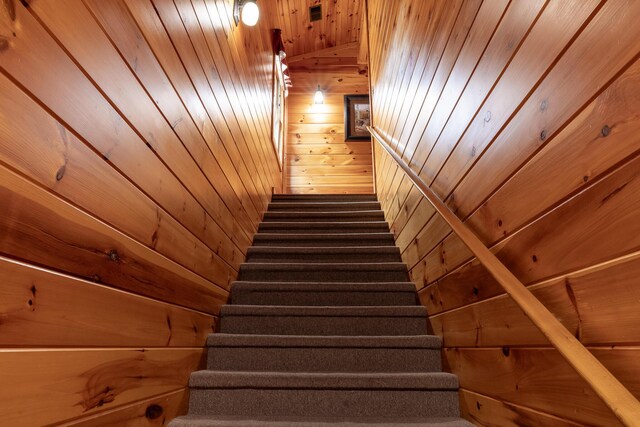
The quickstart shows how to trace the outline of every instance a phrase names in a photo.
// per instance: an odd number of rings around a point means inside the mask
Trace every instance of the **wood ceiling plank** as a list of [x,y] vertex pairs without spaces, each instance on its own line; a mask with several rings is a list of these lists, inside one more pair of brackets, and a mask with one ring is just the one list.
[[296,62],[321,57],[342,56],[340,55],[335,55],[346,50],[353,49],[359,46],[357,42],[352,42],[346,44],[330,47],[316,51],[311,52],[294,56],[288,56],[287,61],[290,65]]
[[366,13],[361,13],[361,18],[359,32],[360,35],[358,52],[357,59],[358,64],[364,65],[368,65],[368,52],[369,48],[368,39],[368,35],[366,21]]
[[[276,25],[282,29],[286,51],[292,57],[334,47],[357,42],[360,38],[360,31],[364,7],[361,0],[277,0],[276,12],[277,18]],[[322,9],[322,20],[310,22],[309,6],[320,5]]]

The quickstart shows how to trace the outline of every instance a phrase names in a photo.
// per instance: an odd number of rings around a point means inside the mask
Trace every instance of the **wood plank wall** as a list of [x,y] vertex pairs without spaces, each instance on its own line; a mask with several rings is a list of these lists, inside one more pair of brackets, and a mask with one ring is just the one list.
[[[504,0],[400,1],[368,0],[374,125],[415,171],[534,293],[636,396],[640,397],[640,206],[640,28],[635,24],[640,16],[640,2],[620,0],[550,0],[512,1]],[[428,309],[432,331],[444,337],[446,366],[460,377],[462,410],[467,418],[481,425],[618,425],[618,421],[507,296],[384,152],[376,148],[377,191],[422,301]]]
[[0,342],[0,425],[38,426],[64,422],[76,425],[160,425],[186,410],[188,374],[203,365],[205,337],[214,330],[216,317],[273,191],[281,191],[281,176],[270,140],[272,61],[269,29],[274,27],[266,9],[257,28],[234,27],[231,0],[51,0],[7,1],[0,5]]
[[[282,28],[283,40],[285,48],[289,56],[296,56],[350,43],[359,41],[361,19],[363,15],[364,0],[269,0],[273,3],[270,7],[275,8],[278,16],[278,28]],[[321,6],[322,20],[311,21],[309,10],[310,6]]]
[[[358,44],[351,44],[345,49],[333,50],[326,55],[321,51],[304,56],[303,60],[292,62],[290,66],[293,86],[287,99],[288,119],[288,131],[285,149],[285,169],[286,191],[290,193],[373,193],[371,141],[345,142],[344,119],[344,94],[368,94],[368,78],[366,67],[357,65]],[[325,96],[324,105],[314,105],[313,96],[319,84]]]

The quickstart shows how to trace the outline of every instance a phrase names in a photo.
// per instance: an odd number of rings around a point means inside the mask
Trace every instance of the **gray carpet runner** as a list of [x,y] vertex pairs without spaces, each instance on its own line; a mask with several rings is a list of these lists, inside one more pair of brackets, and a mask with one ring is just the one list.
[[232,284],[230,303],[221,308],[218,334],[209,335],[207,369],[193,373],[190,379],[189,414],[171,421],[170,427],[245,426],[403,426],[468,427],[473,425],[459,417],[458,382],[454,375],[441,372],[441,338],[426,334],[426,311],[418,302],[415,290],[375,195],[275,195],[241,266],[238,281]]

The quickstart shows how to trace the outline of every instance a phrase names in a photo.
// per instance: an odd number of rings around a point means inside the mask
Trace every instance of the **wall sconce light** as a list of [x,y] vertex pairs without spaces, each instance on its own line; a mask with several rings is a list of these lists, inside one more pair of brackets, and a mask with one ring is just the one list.
[[244,24],[248,26],[255,26],[258,20],[259,16],[259,9],[255,1],[256,0],[234,0],[234,21],[237,26],[241,18]]
[[322,90],[321,92],[320,84],[319,86],[318,84],[317,89],[314,95],[314,104],[323,104],[324,102],[324,96]]

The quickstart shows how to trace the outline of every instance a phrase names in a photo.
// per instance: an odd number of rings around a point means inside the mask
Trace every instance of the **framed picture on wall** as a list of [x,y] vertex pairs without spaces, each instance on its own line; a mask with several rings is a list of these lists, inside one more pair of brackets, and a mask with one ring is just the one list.
[[371,136],[367,128],[371,124],[370,115],[370,106],[369,95],[344,95],[345,141],[365,141],[370,140]]

